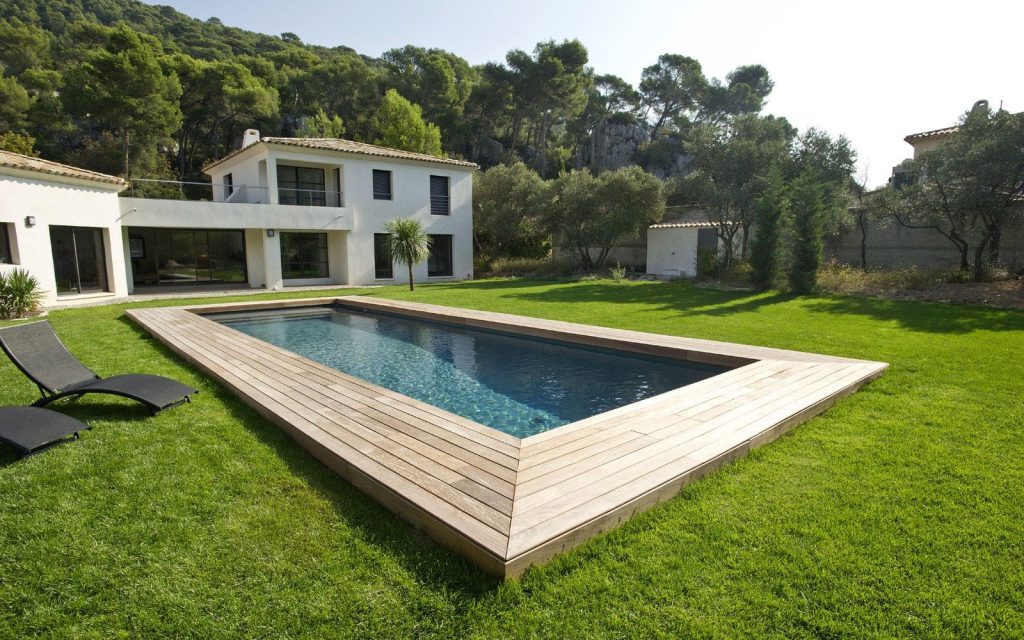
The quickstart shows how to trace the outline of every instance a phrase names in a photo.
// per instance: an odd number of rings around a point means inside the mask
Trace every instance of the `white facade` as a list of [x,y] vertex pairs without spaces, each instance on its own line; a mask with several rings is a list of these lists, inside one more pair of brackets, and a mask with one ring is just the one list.
[[[2,166],[0,170],[0,223],[6,226],[10,263],[0,264],[0,270],[7,271],[20,267],[35,276],[43,290],[43,305],[50,305],[62,298],[69,301],[128,295],[128,284],[124,266],[123,245],[119,218],[118,194],[125,186]],[[51,244],[51,227],[72,227],[97,230],[102,242],[102,262],[100,278],[105,281],[83,293],[70,290],[58,291],[58,280]],[[62,276],[61,281],[66,284],[68,280]]]
[[[431,260],[413,268],[415,282],[454,281],[473,277],[472,175],[476,165],[343,141],[327,141],[356,151],[315,148],[280,138],[257,142],[212,165],[207,171],[213,182],[213,200],[193,201],[117,197],[126,184],[117,179],[15,154],[0,158],[0,220],[9,238],[5,271],[20,265],[35,275],[45,290],[45,305],[127,295],[142,287],[171,291],[174,284],[247,286],[274,290],[301,285],[364,285],[408,283],[407,268],[393,263],[390,277],[376,259],[375,238],[390,219],[415,218],[436,241]],[[322,177],[319,189],[292,189],[278,183],[278,166],[286,172],[298,167]],[[102,277],[79,278],[71,289],[67,286],[68,256],[79,260],[71,271],[86,273],[93,265],[88,256],[102,244]],[[390,199],[374,198],[374,170],[390,172]],[[63,238],[68,234],[79,242],[79,254]],[[431,183],[435,186],[435,212],[431,206]],[[282,252],[283,233],[288,249]]]
[[[647,274],[668,278],[675,277],[694,277],[696,273],[696,265],[701,231],[714,233],[710,225],[689,223],[679,224],[666,223],[652,226],[648,229],[647,242]],[[718,240],[712,240],[712,246],[716,246]]]

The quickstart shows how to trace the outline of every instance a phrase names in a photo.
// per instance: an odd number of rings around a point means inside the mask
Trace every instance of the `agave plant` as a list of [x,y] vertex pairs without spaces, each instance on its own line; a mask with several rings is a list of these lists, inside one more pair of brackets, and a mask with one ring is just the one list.
[[403,218],[389,221],[385,224],[386,240],[385,246],[391,259],[407,266],[408,270],[410,291],[414,291],[413,276],[413,267],[429,258],[430,238],[418,221],[411,218]]
[[18,318],[37,310],[43,296],[37,279],[24,269],[16,268],[6,273],[0,272],[0,315],[4,318]]

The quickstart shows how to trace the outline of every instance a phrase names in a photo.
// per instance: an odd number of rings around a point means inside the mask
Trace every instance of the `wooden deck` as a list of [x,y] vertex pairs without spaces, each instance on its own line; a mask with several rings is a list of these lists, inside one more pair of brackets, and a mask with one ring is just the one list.
[[[352,296],[334,298],[129,310],[128,315],[189,362],[222,383],[333,470],[429,535],[496,575],[513,576],[624,521],[637,512],[674,495],[684,485],[817,414],[883,372],[885,364],[790,351],[619,330],[517,316]],[[209,312],[337,304],[681,359],[721,364],[736,367],[713,378],[522,440],[293,354],[198,315]]]

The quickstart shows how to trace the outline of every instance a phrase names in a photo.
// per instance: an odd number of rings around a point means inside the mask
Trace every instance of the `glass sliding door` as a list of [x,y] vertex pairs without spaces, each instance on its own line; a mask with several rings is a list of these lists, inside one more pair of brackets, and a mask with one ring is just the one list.
[[108,291],[107,275],[105,261],[105,247],[102,229],[96,228],[61,226],[50,226],[51,249],[54,265],[57,294],[96,292]]
[[329,278],[328,242],[326,233],[309,233],[281,232],[280,236],[283,279]]
[[244,234],[242,230],[208,230],[186,229],[130,228],[129,233],[129,245],[131,256],[133,284],[138,287],[157,285],[162,286],[176,284],[200,285],[213,284],[238,284],[247,282],[246,260]]

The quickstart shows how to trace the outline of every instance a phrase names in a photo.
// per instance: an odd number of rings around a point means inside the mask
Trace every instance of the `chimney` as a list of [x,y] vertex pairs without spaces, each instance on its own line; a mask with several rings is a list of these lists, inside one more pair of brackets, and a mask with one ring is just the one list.
[[241,148],[245,148],[255,143],[260,141],[260,134],[259,130],[255,129],[246,129],[243,135]]

